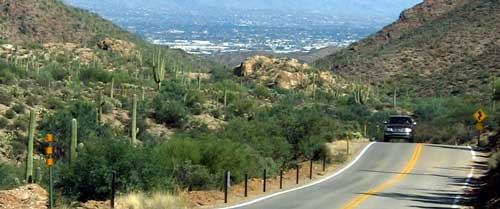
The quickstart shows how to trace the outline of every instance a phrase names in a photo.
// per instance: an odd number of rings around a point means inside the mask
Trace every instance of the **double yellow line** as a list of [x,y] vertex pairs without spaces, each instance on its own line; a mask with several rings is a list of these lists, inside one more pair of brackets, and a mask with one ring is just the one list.
[[416,164],[420,156],[421,152],[423,148],[423,144],[417,144],[417,145],[413,153],[411,158],[407,164],[401,172],[396,176],[390,180],[373,188],[362,194],[353,199],[353,200],[342,207],[340,208],[343,209],[352,209],[358,206],[368,198],[376,194],[394,184],[401,180],[405,177],[412,171]]

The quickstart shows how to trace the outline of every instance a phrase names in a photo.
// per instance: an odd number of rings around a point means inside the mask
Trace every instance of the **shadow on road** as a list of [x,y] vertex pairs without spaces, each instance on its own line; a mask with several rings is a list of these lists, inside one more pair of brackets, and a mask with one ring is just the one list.
[[[414,172],[406,174],[409,176],[425,176],[441,178],[445,178],[449,186],[463,188],[467,188],[463,191],[457,191],[447,190],[444,188],[437,190],[431,190],[414,188],[410,188],[411,191],[419,191],[415,194],[391,192],[382,192],[375,194],[367,194],[367,195],[390,198],[397,200],[404,200],[414,202],[414,203],[407,206],[413,208],[431,208],[435,209],[444,208],[450,208],[454,203],[456,198],[460,195],[460,201],[457,203],[462,206],[472,206],[471,200],[473,199],[473,191],[480,187],[481,185],[480,177],[475,177],[468,180],[467,176],[460,176],[439,174],[439,170],[444,170],[463,171],[460,173],[467,173],[471,170],[471,166],[473,167],[476,173],[485,173],[488,169],[488,163],[484,160],[489,155],[485,152],[478,152],[478,160],[472,162],[470,166],[458,167],[433,167],[438,171],[435,173],[422,173]],[[399,172],[384,171],[372,170],[360,170],[363,172],[369,172],[384,173],[392,175],[402,174]],[[437,145],[435,146],[453,149],[463,149],[459,147],[452,147]],[[436,145],[428,145],[432,147]],[[423,206],[425,205],[433,205],[431,206]],[[469,180],[468,184],[465,183]]]

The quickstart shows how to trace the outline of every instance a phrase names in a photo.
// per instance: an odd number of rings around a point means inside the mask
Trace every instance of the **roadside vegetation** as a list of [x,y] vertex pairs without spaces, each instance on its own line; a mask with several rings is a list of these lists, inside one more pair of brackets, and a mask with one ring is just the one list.
[[[453,144],[465,144],[475,135],[472,113],[481,106],[490,115],[486,124],[489,129],[498,129],[496,103],[500,90],[495,80],[488,81],[486,87],[481,87],[487,97],[472,97],[462,94],[439,96],[428,94],[425,98],[411,86],[404,83],[374,83],[370,80],[352,79],[329,87],[313,78],[304,88],[286,89],[234,75],[233,69],[226,68],[176,50],[155,46],[125,35],[123,31],[114,28],[109,34],[133,43],[134,48],[115,40],[111,42],[133,49],[134,53],[109,50],[107,46],[97,46],[102,34],[88,34],[95,38],[78,43],[93,55],[91,60],[78,60],[81,56],[61,51],[51,54],[39,43],[20,44],[20,49],[29,51],[35,55],[22,58],[17,49],[0,53],[0,114],[1,148],[8,161],[0,164],[0,189],[12,188],[26,183],[25,170],[29,129],[34,132],[34,182],[47,188],[48,178],[43,153],[45,134],[55,134],[55,185],[58,198],[66,202],[109,199],[111,172],[117,172],[118,195],[135,194],[124,198],[138,199],[134,204],[142,204],[158,194],[176,194],[185,190],[209,190],[222,188],[223,171],[231,170],[233,183],[243,182],[243,176],[259,177],[263,169],[267,169],[269,176],[277,176],[280,169],[288,169],[304,161],[321,159],[325,156],[332,162],[346,157],[330,155],[324,143],[347,139],[367,138],[375,141],[383,138],[383,122],[392,114],[410,114],[418,121],[416,140],[422,142]],[[81,17],[85,26],[97,30],[107,25],[86,14]],[[36,112],[36,127],[29,128],[30,111]],[[79,15],[82,11],[72,10],[67,15]],[[310,68],[315,73],[322,69]],[[71,150],[77,150],[76,155],[72,155]],[[74,127],[73,118],[78,125]]]

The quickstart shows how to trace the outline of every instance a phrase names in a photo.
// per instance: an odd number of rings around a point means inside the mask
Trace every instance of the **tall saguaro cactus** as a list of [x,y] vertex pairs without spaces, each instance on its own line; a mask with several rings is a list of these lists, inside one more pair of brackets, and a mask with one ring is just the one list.
[[136,143],[137,129],[137,97],[134,93],[133,100],[133,105],[132,116],[131,139],[132,144],[134,144]]
[[77,154],[77,119],[72,119],[71,132],[70,152],[70,163],[72,163],[76,160]]
[[164,79],[165,77],[165,73],[166,61],[164,57],[162,57],[161,51],[158,51],[158,54],[154,57],[153,58],[153,70],[154,80],[157,84],[158,88],[159,91],[161,88],[161,83]]
[[101,123],[102,121],[103,107],[105,103],[104,95],[103,94],[102,90],[99,91],[99,92],[97,108],[97,119],[98,123]]
[[114,81],[115,83],[114,76],[111,81],[110,92],[110,98],[113,99],[114,97]]
[[35,110],[31,110],[30,113],[30,117],[28,135],[28,145],[27,149],[28,153],[27,152],[26,169],[26,180],[29,184],[33,182],[33,155],[34,147],[35,117]]
[[397,107],[397,87],[394,87],[393,98],[393,108],[396,109]]

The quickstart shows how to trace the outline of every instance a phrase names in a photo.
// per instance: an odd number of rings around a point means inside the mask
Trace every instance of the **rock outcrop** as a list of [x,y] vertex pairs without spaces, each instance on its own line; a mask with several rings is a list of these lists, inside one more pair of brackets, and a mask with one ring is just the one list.
[[0,209],[47,209],[48,193],[43,188],[38,185],[34,184],[23,186],[12,190],[0,191]]
[[247,58],[239,67],[234,70],[234,73],[239,76],[254,80],[258,83],[267,86],[272,87],[274,86],[288,90],[295,89],[307,90],[314,86],[314,87],[321,86],[327,88],[333,86],[336,82],[336,80],[330,72],[322,71],[313,68],[306,64],[302,64],[297,59],[281,58],[270,58],[265,56],[258,55]]

